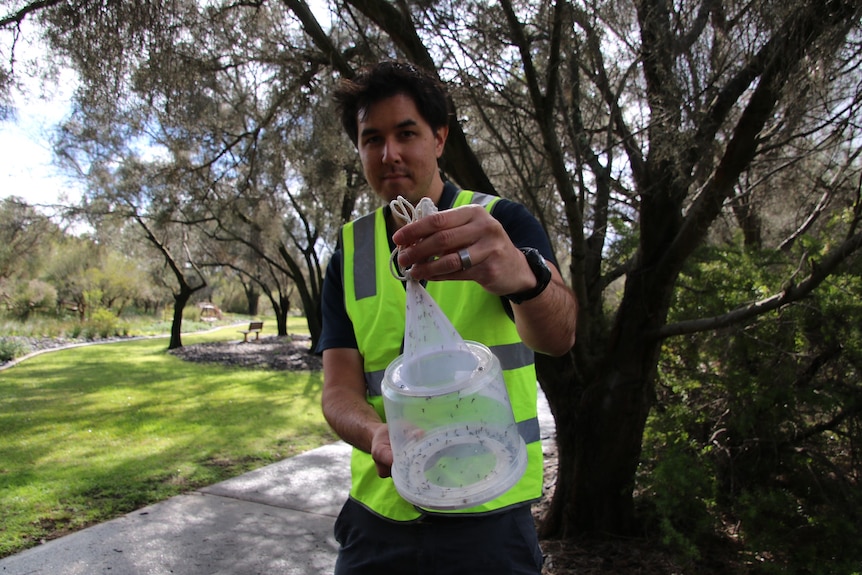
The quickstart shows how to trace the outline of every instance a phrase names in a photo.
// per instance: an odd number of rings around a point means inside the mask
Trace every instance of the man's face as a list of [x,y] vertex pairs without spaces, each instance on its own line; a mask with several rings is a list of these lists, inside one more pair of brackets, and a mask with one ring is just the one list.
[[380,101],[361,111],[358,120],[358,148],[365,176],[371,186],[387,203],[401,195],[415,205],[423,197],[430,197],[436,204],[439,199],[443,185],[438,169],[437,160],[442,153],[449,127],[444,127],[434,131],[422,117],[411,97],[400,94]]

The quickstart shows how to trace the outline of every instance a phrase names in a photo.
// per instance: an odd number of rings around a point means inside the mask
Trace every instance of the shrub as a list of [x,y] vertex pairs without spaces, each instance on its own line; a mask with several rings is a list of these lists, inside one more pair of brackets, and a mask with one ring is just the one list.
[[27,354],[30,350],[28,346],[17,338],[0,337],[0,362],[7,362]]
[[105,308],[100,308],[93,311],[86,323],[83,334],[87,339],[106,338],[117,335],[122,335],[119,318],[112,312]]
[[[702,552],[711,543],[698,535],[702,511],[709,511],[716,522],[722,521],[744,553],[753,558],[751,574],[793,573],[847,574],[858,570],[862,556],[858,542],[862,534],[862,499],[860,495],[862,424],[858,385],[862,363],[862,281],[857,269],[834,275],[801,304],[789,306],[747,324],[666,340],[660,366],[655,408],[646,427],[642,484],[653,500],[656,524],[677,548],[691,540]],[[687,270],[681,281],[692,289],[681,291],[670,319],[716,316],[737,304],[756,300],[793,271],[794,261],[784,267],[771,260],[773,254],[725,250],[718,258]],[[725,286],[721,299],[705,287]]]
[[84,326],[79,323],[76,323],[70,327],[68,331],[68,337],[75,339],[80,338],[84,330]]
[[27,320],[32,312],[50,310],[56,305],[57,295],[57,291],[52,285],[40,280],[35,279],[28,282],[18,284],[9,304],[11,315],[20,320]]
[[700,559],[699,547],[711,538],[715,532],[717,523],[713,514],[716,506],[716,488],[715,471],[704,456],[709,450],[681,431],[672,429],[672,425],[678,425],[679,414],[675,416],[668,410],[659,417],[651,417],[644,447],[644,455],[639,477],[642,492],[638,502],[646,526],[658,535],[663,545],[689,560]]
[[194,305],[187,305],[183,310],[183,320],[186,321],[199,322],[201,319],[201,310],[198,306]]

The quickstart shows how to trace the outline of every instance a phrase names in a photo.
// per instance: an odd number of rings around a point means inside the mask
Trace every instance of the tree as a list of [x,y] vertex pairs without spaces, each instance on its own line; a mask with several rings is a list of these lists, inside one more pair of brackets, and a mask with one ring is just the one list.
[[48,252],[52,244],[59,238],[60,229],[47,218],[20,198],[10,196],[0,201],[0,299],[7,300],[16,289],[16,283],[19,279],[28,281],[34,277],[42,259]]
[[96,294],[98,287],[95,283],[92,271],[97,269],[101,256],[99,247],[85,238],[65,237],[56,247],[43,272],[45,278],[57,291],[57,303],[61,311],[74,312],[82,322],[86,318],[92,298],[91,294]]
[[[73,121],[68,123],[58,149],[89,182],[97,179],[96,166],[108,173],[127,162],[131,168],[122,170],[132,212],[172,209],[169,220],[212,240],[244,245],[241,250],[208,248],[219,257],[201,265],[232,267],[268,295],[278,318],[279,334],[285,334],[290,292],[296,291],[308,318],[313,343],[320,335],[319,308],[323,256],[356,199],[355,180],[342,174],[356,173],[356,159],[352,156],[343,169],[330,174],[326,193],[311,193],[295,177],[319,169],[311,164],[321,157],[338,156],[346,143],[331,137],[316,138],[311,155],[291,155],[306,137],[315,136],[315,125],[333,118],[318,110],[330,102],[320,98],[322,80],[314,77],[324,66],[313,59],[309,64],[299,30],[279,27],[284,11],[203,9],[192,4],[166,17],[176,25],[166,28],[152,22],[153,15],[144,10],[126,23],[120,38],[115,30],[99,40],[60,17],[52,26],[71,31],[56,40],[78,65],[87,86]],[[106,79],[104,67],[93,69],[86,66],[94,50],[103,51],[102,59],[121,58]],[[146,52],[116,53],[116,44],[137,39],[148,44]],[[97,6],[91,10],[65,16],[91,18],[97,27],[102,24]],[[111,185],[92,188],[111,202],[115,194]],[[152,177],[171,180],[171,191],[147,182]],[[149,161],[141,157],[141,143],[159,158]],[[151,165],[147,171],[133,168],[143,162]],[[124,118],[122,124],[110,121],[116,117]],[[146,178],[133,184],[129,177]]]
[[[187,173],[197,175],[198,205],[210,206],[205,221],[225,202],[204,203],[217,182],[255,195],[278,185],[297,215],[304,242],[296,256],[280,251],[289,274],[310,273],[304,309],[313,321],[314,309],[317,238],[333,240],[312,217],[315,203],[303,203],[286,171],[270,170],[267,183],[255,169],[266,133],[277,133],[276,126],[304,129],[302,109],[287,103],[310,103],[313,117],[333,76],[350,77],[361,65],[396,55],[435,70],[451,87],[455,110],[443,168],[460,185],[516,197],[536,211],[552,236],[559,259],[582,305],[576,347],[562,360],[539,357],[540,378],[556,418],[560,466],[553,502],[542,533],[570,537],[582,533],[630,534],[636,531],[633,491],[664,342],[770,318],[820,291],[832,276],[857,261],[860,245],[858,96],[860,4],[852,0],[725,1],[597,0],[586,2],[388,2],[384,0],[332,1],[333,26],[325,30],[304,1],[196,7],[193,3],[161,5],[130,3],[113,13],[98,2],[43,11],[51,40],[82,74],[94,102],[116,100],[116,86],[151,86],[138,92],[146,111],[136,133],[147,133],[160,115],[160,136],[176,159],[188,149]],[[683,275],[703,247],[718,244],[734,247],[738,231],[744,243],[783,258],[785,273],[752,298],[704,316],[671,315]],[[260,97],[261,106],[222,125],[206,124],[224,102],[235,105]],[[334,205],[352,206],[356,196],[349,180]],[[250,78],[266,78],[253,90],[225,90]],[[204,154],[186,146],[195,140],[213,144]],[[301,25],[308,41],[280,32]],[[267,122],[287,109],[289,121]],[[232,241],[248,241],[248,234],[235,232]],[[238,26],[219,26],[230,17]]]
[[134,217],[141,226],[151,244],[163,254],[165,266],[171,270],[176,286],[172,291],[174,302],[170,339],[168,349],[177,349],[183,346],[181,337],[183,312],[194,293],[206,287],[207,283],[206,277],[194,260],[189,246],[187,234],[182,233],[180,256],[176,256],[167,241],[173,234],[167,234],[162,238],[158,237],[156,233],[142,216],[138,215]]
[[[485,11],[471,24],[453,31],[454,21],[434,23],[455,38],[482,31],[493,48],[481,43],[459,59],[458,74],[492,97],[490,103],[474,92],[477,105],[504,108],[511,118],[486,127],[504,157],[515,163],[524,182],[536,181],[536,173],[507,142],[522,142],[532,153],[523,155],[526,162],[539,154],[543,159],[539,174],[551,178],[566,216],[573,286],[583,305],[577,344],[567,365],[545,359],[540,362],[542,382],[555,414],[561,462],[553,504],[543,530],[546,535],[594,532],[631,533],[635,530],[632,490],[656,378],[656,364],[664,338],[746,321],[805,297],[859,247],[862,239],[851,222],[845,239],[810,268],[808,277],[765,300],[730,310],[714,321],[666,323],[681,270],[697,246],[704,245],[729,202],[751,196],[743,176],[754,173],[770,156],[814,132],[834,150],[851,149],[855,133],[844,126],[858,103],[832,109],[816,109],[815,98],[807,101],[818,120],[802,123],[798,115],[806,89],[823,94],[820,74],[808,76],[809,69],[853,70],[859,56],[845,49],[860,8],[854,3],[799,2],[783,6],[638,2],[629,9],[609,3],[592,4],[590,12],[564,2],[530,8],[503,2]],[[606,288],[624,273],[625,285],[617,308],[608,313]],[[832,180],[831,192],[837,194],[858,179],[858,163]],[[769,189],[780,170],[773,169],[758,186]],[[612,227],[614,221],[636,225],[633,246],[631,231]],[[517,56],[506,58],[506,46],[517,48]],[[525,202],[537,196],[528,188]],[[494,34],[506,39],[494,45]],[[614,63],[605,54],[614,51]]]
[[[168,349],[182,348],[182,322],[184,309],[195,293],[206,288],[208,283],[199,261],[205,251],[202,238],[187,221],[196,210],[195,204],[188,201],[193,195],[188,190],[196,184],[184,176],[164,167],[159,161],[143,162],[133,151],[104,145],[104,140],[77,130],[78,124],[71,122],[65,126],[61,147],[63,160],[76,167],[85,162],[90,166],[86,176],[87,187],[81,206],[72,211],[84,214],[93,222],[128,221],[137,224],[147,242],[161,256],[166,273],[155,274],[154,279],[171,291],[173,299],[173,313]],[[92,145],[99,151],[93,154]]]

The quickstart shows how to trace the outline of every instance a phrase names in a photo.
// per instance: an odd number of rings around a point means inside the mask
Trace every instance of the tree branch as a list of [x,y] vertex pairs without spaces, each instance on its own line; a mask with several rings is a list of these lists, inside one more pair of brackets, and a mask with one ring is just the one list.
[[[407,3],[400,3],[402,11],[386,0],[346,0],[349,4],[355,7],[387,33],[395,44],[406,56],[412,62],[434,73],[437,69],[433,58],[420,37],[409,13]],[[453,113],[449,122],[449,134],[443,156],[454,178],[461,186],[491,194],[497,194],[496,190],[470,145],[457,118],[455,103],[450,100]]]
[[354,73],[352,68],[328,37],[311,11],[307,3],[303,0],[282,0],[285,4],[299,19],[302,24],[304,30],[314,43],[329,59],[336,70],[344,77],[352,77]]
[[63,0],[41,0],[26,5],[18,11],[11,13],[0,20],[0,28],[8,26],[12,24],[19,25],[31,14],[54,6],[61,3]]
[[825,432],[834,430],[844,421],[859,414],[862,410],[862,402],[856,402],[838,412],[832,419],[820,423],[812,426],[794,435],[791,445],[796,445],[810,438]]
[[811,261],[811,271],[807,278],[797,285],[792,284],[781,292],[770,297],[733,310],[723,315],[668,324],[651,333],[650,337],[664,338],[708,331],[739,324],[745,323],[766,313],[800,300],[807,296],[832,274],[841,264],[862,247],[862,233],[857,233],[829,252],[818,262]]
[[[738,74],[724,89],[719,99],[722,103],[713,107],[713,112],[703,125],[707,126],[724,118],[726,114],[722,109],[730,109],[733,99],[737,98],[757,78],[757,85],[737,123],[719,164],[692,203],[678,233],[663,259],[664,264],[673,267],[678,266],[700,242],[717,216],[743,170],[747,168],[757,151],[761,131],[772,116],[791,72],[798,67],[809,49],[834,27],[847,25],[845,21],[859,11],[858,5],[848,0],[836,0],[829,3],[828,9],[814,4],[806,5],[806,9],[795,12],[775,36],[775,43],[771,42],[745,67],[745,73]],[[711,129],[698,134],[698,143],[716,133]]]

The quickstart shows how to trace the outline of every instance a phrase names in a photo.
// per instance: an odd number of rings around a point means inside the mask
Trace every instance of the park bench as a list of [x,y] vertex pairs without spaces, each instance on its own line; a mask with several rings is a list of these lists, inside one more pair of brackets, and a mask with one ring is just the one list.
[[243,343],[248,343],[248,336],[251,332],[255,334],[255,340],[259,340],[259,334],[263,327],[263,321],[251,321],[247,330],[239,330],[239,333],[242,333],[244,337]]

